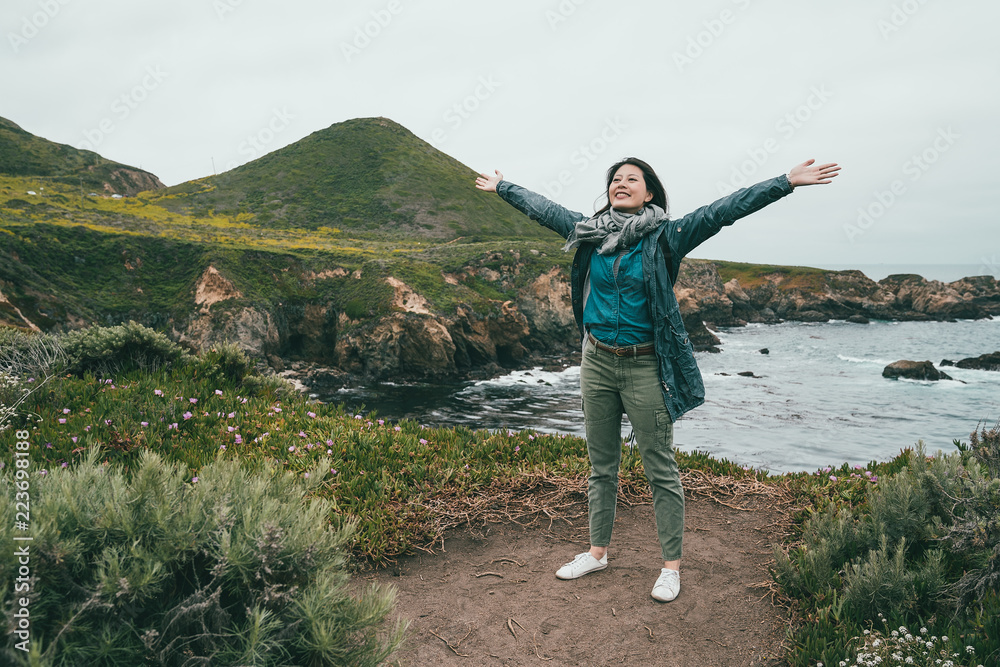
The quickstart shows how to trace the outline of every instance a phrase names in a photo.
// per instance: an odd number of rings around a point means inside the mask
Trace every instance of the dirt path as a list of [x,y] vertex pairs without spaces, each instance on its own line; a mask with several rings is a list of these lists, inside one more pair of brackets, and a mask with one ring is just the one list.
[[664,605],[649,596],[661,565],[651,505],[619,507],[607,569],[570,582],[555,579],[554,570],[587,547],[586,506],[581,501],[571,521],[543,518],[526,527],[510,523],[449,532],[436,554],[412,556],[368,577],[398,588],[397,614],[410,620],[410,637],[394,663],[402,667],[429,665],[642,665],[726,667],[732,665],[777,665],[788,622],[787,611],[771,603],[767,565],[772,560],[770,544],[780,542],[786,517],[767,499],[737,501],[755,511],[740,511],[708,499],[689,498],[687,503],[681,596]]

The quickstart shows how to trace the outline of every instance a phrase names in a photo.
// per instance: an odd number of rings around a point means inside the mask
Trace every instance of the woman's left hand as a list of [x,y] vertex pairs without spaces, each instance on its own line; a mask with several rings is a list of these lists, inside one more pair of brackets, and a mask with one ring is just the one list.
[[837,176],[841,167],[835,163],[829,163],[820,165],[816,165],[814,159],[810,159],[791,169],[788,175],[789,182],[794,187],[818,184],[827,184],[831,182],[832,178]]

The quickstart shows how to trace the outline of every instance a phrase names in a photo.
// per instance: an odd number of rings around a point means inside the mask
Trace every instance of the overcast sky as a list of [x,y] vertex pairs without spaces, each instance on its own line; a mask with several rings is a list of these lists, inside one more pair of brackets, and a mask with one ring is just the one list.
[[844,172],[831,185],[806,188],[724,231],[692,255],[738,261],[817,265],[963,263],[1000,277],[1000,205],[996,196],[1000,109],[1000,3],[986,0],[843,0],[837,3],[728,0],[620,3],[594,0],[509,0],[500,4],[452,0],[358,0],[354,2],[235,0],[176,0],[154,3],[119,0],[6,0],[0,12],[4,37],[0,52],[0,115],[47,139],[97,151],[108,158],[150,170],[169,186],[231,168],[346,119],[388,116],[478,172],[499,168],[507,179],[543,193],[578,211],[592,213],[609,164],[631,154],[651,162],[666,185],[675,218],[735,188],[780,174],[807,158],[841,163]]

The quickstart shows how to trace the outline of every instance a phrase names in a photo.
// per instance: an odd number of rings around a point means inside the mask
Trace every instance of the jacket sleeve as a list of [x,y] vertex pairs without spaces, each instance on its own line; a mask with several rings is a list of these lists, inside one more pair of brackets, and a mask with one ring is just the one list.
[[792,187],[785,174],[749,187],[741,189],[706,206],[700,208],[678,219],[669,221],[667,231],[670,245],[679,258],[683,257],[703,242],[720,231],[723,226],[731,225],[737,220],[755,212],[791,193]]
[[567,209],[543,196],[507,181],[503,180],[497,184],[496,192],[502,199],[533,220],[567,238],[577,222],[587,219],[583,214]]

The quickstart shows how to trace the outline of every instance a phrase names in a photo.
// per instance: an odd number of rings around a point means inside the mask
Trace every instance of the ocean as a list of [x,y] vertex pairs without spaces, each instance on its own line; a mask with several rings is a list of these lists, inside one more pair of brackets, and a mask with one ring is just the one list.
[[[940,363],[943,359],[958,360],[1000,350],[1000,317],[989,320],[949,322],[873,322],[865,326],[840,322],[757,325],[719,330],[722,353],[696,353],[706,386],[706,404],[689,413],[675,424],[675,446],[682,451],[701,451],[751,467],[776,472],[815,471],[824,467],[885,461],[922,440],[929,451],[954,451],[953,439],[965,440],[978,425],[993,426],[1000,418],[1000,372],[943,368],[953,381],[926,382],[884,379],[881,374],[885,365],[901,359]],[[508,373],[492,380],[452,384],[386,384],[343,390],[319,398],[366,414],[373,410],[386,420],[412,419],[428,426],[523,430],[584,435],[577,365],[547,370],[541,367]],[[750,370],[756,378],[736,375]],[[626,419],[623,436],[630,431]]]

